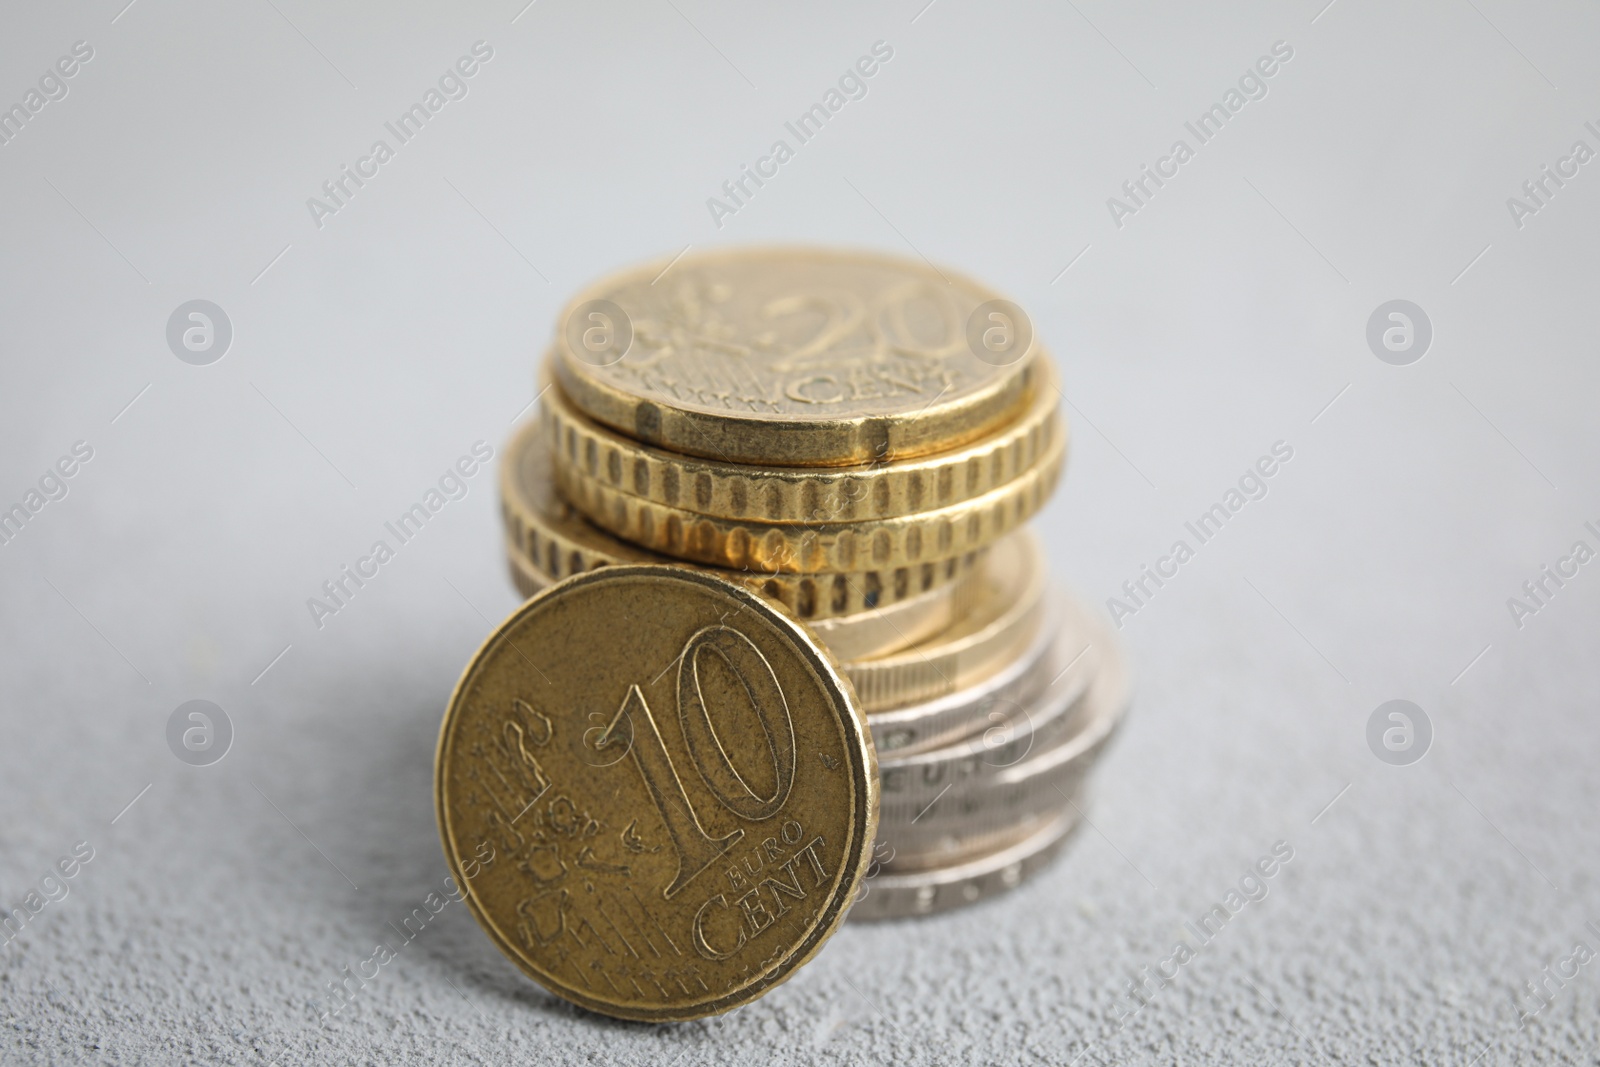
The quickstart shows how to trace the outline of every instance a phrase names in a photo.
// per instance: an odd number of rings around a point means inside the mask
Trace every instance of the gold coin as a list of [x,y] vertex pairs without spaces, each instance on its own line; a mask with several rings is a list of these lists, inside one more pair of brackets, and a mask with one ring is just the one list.
[[[949,628],[973,609],[983,592],[981,564],[966,570],[954,581],[881,608],[860,611],[847,615],[807,620],[809,628],[837,659],[847,662],[890,654],[933,637]],[[524,598],[532,597],[557,580],[541,572],[509,539],[506,546],[508,570],[514,586]]]
[[783,523],[805,523],[890,518],[946,507],[981,495],[1010,482],[1032,467],[1067,433],[1049,360],[1038,360],[1039,381],[1030,406],[1017,419],[960,448],[910,460],[837,468],[795,468],[726,463],[647,446],[606,428],[579,413],[557,387],[543,392],[542,414],[556,461],[612,488],[658,504],[716,518]]
[[832,466],[896,460],[945,450],[976,439],[1016,417],[1031,401],[1037,360],[1031,325],[1020,309],[969,279],[918,262],[883,255],[799,248],[737,248],[698,253],[629,270],[593,285],[569,303],[557,325],[555,372],[568,397],[586,415],[646,444],[727,462],[792,466]]
[[[552,465],[536,419],[524,424],[513,437],[500,470],[501,508],[507,535],[537,572],[552,580],[617,563],[669,563],[680,562],[618,539],[590,524],[554,490]],[[718,576],[742,585],[786,606],[795,617],[807,620],[840,616],[893,604],[952,582],[972,569],[983,554],[975,551],[949,560],[825,575],[766,573],[755,570],[711,570]]]
[[467,666],[443,718],[435,768],[436,809],[447,860],[474,916],[502,952],[545,988],[590,1010],[643,1022],[687,1020],[726,1011],[761,996],[813,956],[842,921],[866,871],[876,828],[877,775],[871,739],[850,689],[823,648],[797,623],[746,589],[682,567],[620,566],[566,580],[524,604],[499,626]]
[[840,521],[825,515],[803,525],[714,518],[645,500],[588,477],[580,468],[557,462],[556,475],[562,494],[592,522],[624,539],[676,558],[736,569],[798,573],[834,572],[913,565],[961,555],[979,549],[1022,524],[1047,502],[1058,481],[1064,463],[1065,437],[1057,437],[1036,463],[1013,480],[976,497],[935,510],[889,518]]
[[846,662],[870,659],[898,652],[945,632],[975,609],[984,592],[984,566],[982,556],[978,564],[965,570],[956,580],[926,592],[879,608],[841,616],[809,620],[808,625],[812,633],[824,642],[839,660]]
[[843,665],[863,709],[872,714],[928,700],[972,686],[995,674],[1023,654],[1038,631],[1045,606],[1046,573],[1042,552],[1032,532],[1024,531],[991,549],[984,571],[984,586],[978,604],[961,622],[932,639],[895,654]]
[[[841,672],[851,681],[862,709],[872,715],[944,696],[975,685],[1007,667],[1026,652],[1039,630],[1043,608],[1042,560],[1032,534],[1023,531],[994,548],[995,565],[978,568],[972,587],[962,595],[967,611],[955,623],[909,648],[869,658],[846,660],[839,656]],[[513,582],[524,597],[536,595],[557,579],[540,571],[512,544],[506,557]],[[667,562],[696,573],[728,574]],[[837,617],[847,623],[853,616]],[[816,634],[825,645],[828,638]]]

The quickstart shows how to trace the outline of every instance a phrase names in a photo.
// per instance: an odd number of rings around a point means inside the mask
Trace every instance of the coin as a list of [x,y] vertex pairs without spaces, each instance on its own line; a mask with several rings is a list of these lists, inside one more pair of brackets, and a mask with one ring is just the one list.
[[1028,324],[1012,309],[996,323],[1011,339],[1000,358],[971,344],[967,327],[996,294],[970,280],[919,262],[881,255],[795,248],[731,248],[685,255],[667,264],[648,264],[601,281],[575,297],[557,327],[555,373],[568,398],[586,415],[648,445],[728,462],[788,466],[835,466],[903,459],[960,446],[1015,418],[1032,400],[1037,354]]
[[541,413],[557,463],[581,471],[587,478],[653,503],[716,518],[785,523],[893,518],[946,507],[981,495],[1010,482],[1035,466],[1067,433],[1049,360],[1038,360],[1038,384],[1029,408],[1015,420],[960,448],[908,460],[835,468],[758,466],[722,462],[651,447],[616,432],[580,414],[556,386],[542,393]]
[[[1039,627],[1043,587],[1033,578],[1042,566],[1036,542],[1025,534],[1018,536],[1018,549],[993,568],[980,571],[970,596],[975,604],[961,621],[912,648],[868,659],[840,661],[840,670],[851,682],[863,711],[873,712],[868,722],[875,721],[880,711],[895,709],[979,684],[1026,648]],[[507,552],[514,581],[526,597],[535,594],[553,579],[532,566],[515,548]],[[847,615],[837,619],[844,623],[854,617]]]
[[[890,811],[890,819],[880,822],[876,853],[883,868],[897,872],[928,870],[950,866],[1008,846],[1032,834],[1042,822],[1060,811],[1098,757],[1098,749],[1078,763],[1073,780],[1058,782],[1054,790],[1042,787],[1026,793],[1011,809],[993,815],[977,821],[971,815],[986,806],[982,791],[997,772],[1014,765],[1002,763],[1008,747],[1027,756],[1029,744],[1060,749],[1064,735],[1081,727],[1088,702],[1080,698],[1048,702],[1039,734],[1052,734],[1019,739],[1012,733],[1009,744],[997,745],[998,757],[987,752],[983,735],[953,747],[949,755],[939,752],[923,754],[927,761],[920,766],[892,768],[887,775],[880,767],[881,807]],[[928,788],[921,771],[943,778],[943,784]],[[967,820],[960,829],[951,829],[952,810]]]
[[867,867],[876,824],[876,760],[863,717],[830,657],[804,628],[748,589],[681,567],[619,566],[570,578],[528,601],[499,626],[467,666],[444,715],[435,767],[436,810],[448,863],[472,913],[497,946],[525,973],[558,995],[597,1012],[643,1021],[686,1020],[729,1010],[761,995],[814,955],[842,920]]
[[710,517],[629,494],[587,474],[578,465],[556,464],[557,481],[563,496],[595,524],[631,542],[678,558],[734,569],[812,573],[914,565],[959,555],[981,548],[1024,523],[1047,502],[1058,481],[1065,457],[1065,437],[1057,437],[1030,467],[1013,479],[975,497],[937,509],[886,518],[845,521],[823,513],[804,523],[776,523]]
[[980,682],[930,700],[868,715],[881,766],[887,756],[904,756],[944,747],[995,724],[990,715],[1033,700],[1048,685],[1081,694],[1098,667],[1098,656],[1091,655],[1085,628],[1079,625],[1073,612],[1060,620],[1040,626],[1032,641],[1016,658]]
[[1027,648],[1039,625],[1045,586],[1043,557],[1036,538],[1030,531],[1024,531],[991,550],[985,569],[983,597],[965,619],[940,635],[902,652],[844,665],[864,710],[878,712],[927,700],[976,684],[1003,667]]
[[[970,611],[983,592],[981,564],[965,570],[953,581],[880,608],[859,611],[846,615],[807,620],[811,632],[823,642],[837,659],[846,662],[889,654],[942,633]],[[524,598],[534,596],[556,580],[540,572],[509,539],[505,547],[511,581]]]
[[1072,712],[1079,726],[1051,748],[1031,753],[1025,760],[937,797],[932,804],[885,791],[880,802],[879,843],[887,842],[896,852],[895,865],[933,867],[1012,841],[1053,817],[1087,775],[1119,725],[1127,707],[1129,687],[1126,664],[1115,646],[1107,650],[1106,662],[1082,698],[1083,707]]
[[966,569],[954,580],[923,593],[875,609],[807,621],[811,632],[825,643],[837,658],[845,663],[875,658],[901,651],[945,632],[974,610],[983,593],[985,571],[981,555],[979,563]]
[[1062,813],[1011,846],[941,869],[912,872],[891,872],[875,862],[848,917],[855,922],[926,915],[973,903],[1013,888],[1049,863],[1060,851],[1080,822],[1075,808]]
[[[528,422],[519,429],[508,446],[500,471],[501,508],[507,535],[531,568],[530,576],[553,580],[616,563],[675,563],[680,561],[635,546],[596,528],[559,496],[553,484],[550,457],[537,422]],[[932,563],[822,575],[803,575],[707,569],[709,573],[740,584],[784,605],[798,618],[807,620],[846,615],[889,605],[952,582],[977,565],[981,552]]]
[[1096,645],[1075,646],[1082,638],[1080,634],[1058,636],[1058,659],[1065,665],[1070,656],[1095,661],[1088,671],[1072,674],[1066,671],[1029,701],[990,702],[981,728],[971,735],[939,748],[918,753],[878,752],[882,803],[897,802],[897,811],[931,806],[947,793],[978,787],[983,781],[1025,761],[1030,755],[1051,750],[1079,721],[1073,713],[1097,664]]

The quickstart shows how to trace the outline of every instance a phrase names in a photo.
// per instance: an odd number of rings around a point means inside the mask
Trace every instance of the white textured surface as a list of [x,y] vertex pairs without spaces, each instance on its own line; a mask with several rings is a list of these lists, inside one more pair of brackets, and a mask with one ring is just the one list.
[[[1505,601],[1600,519],[1593,320],[1598,177],[1589,164],[1519,231],[1504,201],[1599,121],[1596,11],[1578,4],[1309,2],[1229,5],[978,5],[951,0],[769,12],[749,5],[576,3],[429,5],[95,3],[0,15],[0,104],[82,38],[96,56],[0,155],[5,237],[0,244],[0,503],[8,505],[80,438],[96,455],[0,555],[0,903],[9,910],[80,839],[96,856],[0,956],[0,1061],[28,1062],[936,1063],[1594,1063],[1600,1043],[1600,970],[1592,963],[1519,1033],[1512,996],[1599,924],[1597,661],[1600,569],[1590,564],[1519,631]],[[796,979],[729,1020],[654,1029],[583,1016],[525,982],[452,903],[323,1030],[313,1003],[444,878],[429,796],[433,735],[452,681],[493,620],[510,610],[490,477],[482,476],[320,631],[304,602],[479,438],[498,446],[531,393],[531,360],[566,292],[616,264],[724,240],[798,239],[916,250],[994,282],[1029,309],[1063,367],[1077,441],[1065,487],[1041,522],[1058,575],[1103,603],[1280,438],[1295,457],[1123,630],[1140,678],[1135,714],[1099,772],[1092,821],[1061,862],[1008,898],[925,922],[847,928]],[[304,200],[479,38],[496,50],[470,87],[319,232]],[[880,38],[896,52],[855,101],[719,232],[703,203]],[[1120,231],[1104,202],[1280,38],[1295,58]],[[1280,838],[1296,858],[1153,1003],[1119,1031],[1125,988]],[[209,769],[179,764],[162,733],[173,708],[197,696],[221,703],[238,729],[232,752]],[[162,338],[171,309],[196,296],[222,304],[237,332],[228,356],[209,368],[180,364]],[[1393,696],[1420,703],[1437,730],[1432,752],[1410,768],[1379,763],[1363,738],[1369,712]],[[1388,367],[1363,342],[1368,314],[1397,296],[1426,307],[1437,337],[1421,363]]]

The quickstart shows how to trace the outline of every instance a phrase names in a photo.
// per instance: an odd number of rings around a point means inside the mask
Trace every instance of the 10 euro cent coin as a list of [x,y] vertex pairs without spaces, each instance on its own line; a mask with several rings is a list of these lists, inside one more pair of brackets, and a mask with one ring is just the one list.
[[622,565],[574,576],[531,599],[499,626],[468,665],[444,716],[435,765],[436,808],[446,857],[474,916],[498,947],[529,976],[567,1000],[606,1015],[645,1021],[686,1020],[730,1010],[763,994],[812,957],[843,920],[869,865],[877,818],[877,768],[869,730],[849,683],[815,639],[761,597],[712,575],[670,566]]

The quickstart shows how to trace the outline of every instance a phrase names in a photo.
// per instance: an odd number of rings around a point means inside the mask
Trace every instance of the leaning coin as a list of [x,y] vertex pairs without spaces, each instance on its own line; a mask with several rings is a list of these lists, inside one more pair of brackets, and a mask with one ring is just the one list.
[[840,923],[867,867],[876,821],[876,769],[870,737],[847,684],[817,641],[773,605],[739,586],[680,567],[618,566],[566,580],[525,603],[498,627],[466,668],[444,716],[435,765],[436,808],[447,860],[472,913],[497,946],[526,974],[559,995],[596,1012],[643,1021],[685,1020],[726,1011],[762,995],[813,956]]
[[894,518],[943,508],[983,495],[1022,476],[1067,436],[1067,427],[1059,414],[1060,398],[1050,361],[1040,358],[1034,395],[1026,412],[965,446],[908,460],[843,467],[786,467],[730,463],[652,447],[581,415],[547,375],[540,410],[557,463],[612,488],[653,503],[715,518],[783,523]]
[[[556,492],[549,453],[538,423],[530,420],[515,433],[501,465],[500,486],[502,515],[508,536],[537,573],[553,580],[620,562],[659,563],[681,562],[625,542],[591,525]],[[798,618],[808,620],[844,615],[886,606],[955,581],[974,567],[983,554],[973,553],[935,563],[823,575],[806,575],[706,569],[710,573],[742,585],[783,604]]]
[[573,405],[590,417],[644,443],[727,462],[787,466],[837,466],[896,460],[958,447],[1017,417],[1032,399],[1037,351],[1026,315],[980,284],[921,262],[874,254],[800,248],[727,248],[642,266],[596,283],[569,303],[557,325],[555,373]]
[[[850,920],[865,921],[927,915],[975,902],[1016,887],[1026,878],[1048,864],[1062,848],[1078,824],[1077,810],[1071,807],[1013,845],[944,868],[894,874],[875,861],[849,914]],[[888,849],[880,849],[881,855],[890,855]]]
[[1021,525],[1047,503],[1058,482],[1065,456],[1065,437],[1059,437],[1030,466],[1013,479],[972,498],[940,508],[904,515],[848,521],[818,510],[809,522],[800,523],[714,518],[683,507],[670,507],[626,492],[589,475],[579,466],[557,463],[557,481],[563,496],[597,525],[632,543],[678,558],[729,568],[805,573],[831,572],[918,565],[960,555],[981,548]]
[[934,867],[1016,839],[1018,835],[1056,815],[1086,777],[1119,724],[1127,706],[1129,686],[1125,663],[1120,654],[1112,653],[1082,698],[1085,707],[1073,713],[1079,725],[1061,742],[997,773],[949,790],[930,804],[884,794],[880,809],[879,841],[895,849],[897,867]]

